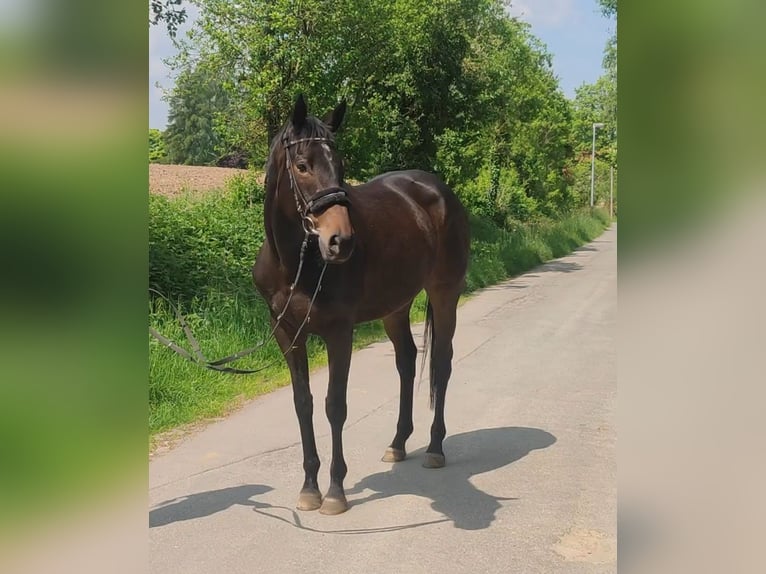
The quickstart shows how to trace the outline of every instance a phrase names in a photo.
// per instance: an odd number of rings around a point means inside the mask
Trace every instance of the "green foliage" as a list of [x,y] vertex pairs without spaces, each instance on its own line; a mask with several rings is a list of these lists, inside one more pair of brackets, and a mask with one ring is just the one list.
[[[578,88],[573,104],[574,116],[574,136],[578,153],[581,158],[592,149],[593,123],[603,123],[604,127],[596,131],[596,150],[600,158],[612,165],[617,165],[617,37],[615,32],[610,38],[605,46],[603,63],[604,73],[594,84],[585,84]],[[599,0],[604,16],[611,17],[617,15],[617,0]]]
[[[573,135],[576,154],[575,159],[566,168],[570,176],[568,192],[580,205],[588,204],[590,196],[591,158],[594,146],[593,127],[594,123],[603,123],[604,127],[596,129],[595,146],[595,180],[594,193],[596,205],[609,206],[610,166],[616,167],[618,163],[617,131],[618,127],[617,70],[617,38],[615,32],[605,45],[603,62],[604,73],[594,84],[585,84],[576,90],[576,97],[572,103],[573,113]],[[617,17],[617,0],[598,0],[605,17]],[[615,214],[616,210],[616,168],[615,170]]]
[[175,38],[178,28],[186,19],[186,8],[181,8],[182,0],[150,0],[150,7],[152,14],[149,22],[154,25],[164,22],[171,38]]
[[[437,169],[467,198],[470,205],[477,205],[480,213],[501,223],[514,209],[517,217],[525,219],[537,212],[551,214],[568,206],[565,192],[564,167],[572,156],[571,133],[571,115],[568,102],[561,93],[551,69],[549,54],[529,33],[526,25],[509,19],[496,17],[487,20],[473,41],[471,52],[464,62],[466,82],[474,91],[473,96],[478,102],[467,125],[472,128],[457,132],[446,132],[442,138],[437,156]],[[489,169],[489,183],[488,188],[483,178]]]
[[175,298],[190,300],[209,291],[236,291],[243,288],[249,291],[251,286],[250,269],[264,237],[262,225],[262,185],[258,184],[254,175],[236,177],[229,185],[232,192],[221,194],[208,194],[201,198],[183,198],[171,200],[163,196],[151,195],[149,206],[149,273],[150,285]]
[[[419,168],[440,173],[456,188],[463,186],[470,207],[501,222],[506,214],[492,213],[502,192],[500,178],[503,171],[515,173],[514,193],[521,210],[537,209],[546,214],[568,207],[563,168],[572,157],[572,113],[552,71],[550,55],[524,24],[508,16],[500,0],[397,0],[336,1],[312,0],[301,2],[251,0],[235,3],[218,0],[199,0],[200,18],[172,65],[179,71],[179,82],[173,94],[173,148],[183,152],[170,154],[180,162],[209,163],[214,148],[221,154],[234,149],[247,149],[255,165],[263,164],[270,139],[288,116],[298,91],[307,94],[312,112],[320,116],[342,97],[349,99],[350,111],[340,137],[349,177],[362,180],[392,169]],[[209,80],[225,93],[212,107],[210,94],[202,96]],[[490,170],[489,188],[476,188],[475,179],[486,169]],[[521,193],[535,201],[523,200]]]
[[217,123],[228,108],[229,102],[228,97],[221,84],[221,77],[204,64],[181,71],[176,81],[175,86],[169,98],[169,107],[168,126],[164,136],[169,162],[177,164],[202,165],[213,165],[221,154],[221,131]]
[[598,0],[599,5],[601,6],[602,14],[607,17],[616,16],[617,14],[617,0]]
[[164,143],[163,134],[160,130],[149,128],[149,163],[167,163],[168,159]]
[[475,216],[471,217],[472,240],[471,251],[471,261],[467,277],[467,292],[496,283],[508,277],[522,273],[550,259],[563,256],[584,243],[597,237],[609,224],[609,216],[601,210],[595,210],[592,214],[581,211],[574,212],[559,220],[542,219],[526,224],[515,224],[511,231],[497,226],[492,222]]
[[[581,205],[589,205],[590,197],[591,169],[590,157],[585,161],[574,162],[571,170],[572,180],[572,184],[569,188],[572,194],[576,196],[576,202]],[[607,209],[609,205],[610,191],[610,162],[597,158],[595,167],[594,188],[594,201],[597,206],[602,206]],[[616,207],[617,199],[617,168],[614,171],[614,201]]]
[[616,166],[617,161],[617,98],[616,83],[607,74],[597,80],[594,84],[584,85],[577,89],[574,104],[575,113],[574,132],[577,140],[580,157],[590,156],[592,147],[592,132],[594,123],[605,123],[604,127],[596,130],[596,151],[599,157]]

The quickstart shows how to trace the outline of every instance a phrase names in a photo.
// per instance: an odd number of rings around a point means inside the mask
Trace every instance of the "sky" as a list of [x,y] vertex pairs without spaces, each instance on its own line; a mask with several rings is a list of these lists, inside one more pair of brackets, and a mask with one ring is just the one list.
[[[601,76],[603,51],[608,39],[615,31],[615,21],[602,16],[597,0],[511,0],[510,14],[531,24],[532,33],[544,43],[553,57],[553,68],[564,94],[570,98],[574,97],[576,88],[585,83],[593,83]],[[167,122],[168,107],[166,102],[162,101],[163,90],[171,89],[174,84],[169,71],[162,60],[175,54],[175,49],[164,26],[149,26],[149,127],[164,130]],[[196,7],[186,4],[190,23],[196,16]],[[180,30],[179,37],[190,27],[187,23]]]

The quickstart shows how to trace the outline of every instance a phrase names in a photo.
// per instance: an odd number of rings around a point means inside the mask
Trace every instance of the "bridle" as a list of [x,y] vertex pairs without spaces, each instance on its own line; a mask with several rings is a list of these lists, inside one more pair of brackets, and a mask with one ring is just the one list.
[[333,139],[321,137],[308,137],[290,141],[285,136],[282,141],[285,152],[286,170],[288,174],[290,187],[293,193],[296,203],[296,207],[301,218],[303,227],[307,234],[317,234],[312,216],[334,205],[343,205],[348,206],[350,203],[346,191],[341,187],[333,186],[321,189],[314,193],[310,199],[306,197],[295,178],[292,168],[292,160],[290,148],[300,143],[311,142],[334,144]]
[[[302,273],[309,237],[319,234],[311,217],[333,205],[350,205],[346,191],[340,187],[330,187],[319,190],[308,200],[297,182],[292,171],[292,160],[289,147],[305,142],[320,142],[334,144],[330,138],[312,137],[290,141],[283,139],[286,161],[286,168],[305,234],[300,251],[299,262],[295,278],[289,289],[289,294],[281,311],[275,319],[274,324],[268,336],[256,346],[214,361],[208,360],[201,351],[199,344],[181,313],[171,301],[160,292],[152,288],[150,290],[165,300],[175,314],[194,353],[193,355],[169,339],[150,327],[149,332],[158,341],[186,359],[208,369],[236,374],[245,374],[256,373],[274,365],[279,359],[270,362],[266,365],[256,369],[241,369],[224,366],[253,353],[262,347],[273,337],[283,318],[292,299]],[[285,356],[295,348],[295,344],[303,329],[310,320],[310,314],[322,285],[322,281],[327,267],[327,262],[325,261],[309,304],[308,309],[289,346],[280,356]]]

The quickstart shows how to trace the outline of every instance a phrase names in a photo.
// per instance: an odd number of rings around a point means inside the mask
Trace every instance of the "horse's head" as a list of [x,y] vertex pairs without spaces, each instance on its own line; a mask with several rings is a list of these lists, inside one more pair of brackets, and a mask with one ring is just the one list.
[[349,203],[344,186],[343,161],[334,144],[334,135],[341,123],[346,109],[346,102],[342,102],[321,121],[308,114],[306,104],[301,94],[297,100],[290,120],[281,135],[281,143],[284,147],[286,158],[285,165],[304,226],[309,231],[318,236],[320,251],[324,260],[329,263],[343,263],[351,256],[354,246],[354,232],[348,212]]

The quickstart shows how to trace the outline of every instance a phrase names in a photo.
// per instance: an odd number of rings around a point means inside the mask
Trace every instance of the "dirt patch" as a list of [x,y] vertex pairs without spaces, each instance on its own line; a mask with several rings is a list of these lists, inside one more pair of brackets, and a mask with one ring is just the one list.
[[616,559],[616,540],[600,531],[580,528],[573,528],[561,538],[553,547],[554,551],[567,561],[584,562],[595,564],[613,563]]
[[171,165],[159,164],[149,164],[149,192],[171,197],[179,195],[183,192],[202,193],[223,189],[228,181],[238,175],[253,173],[242,169],[204,166]]

